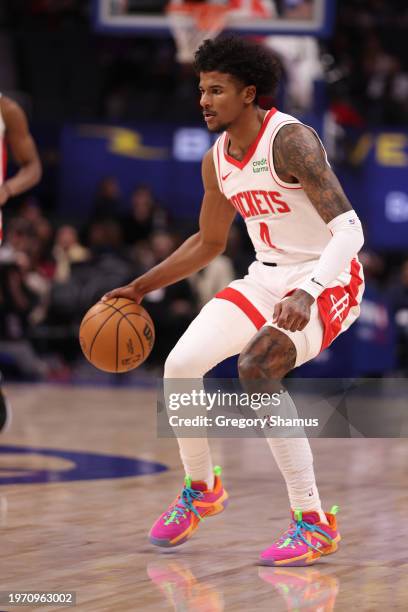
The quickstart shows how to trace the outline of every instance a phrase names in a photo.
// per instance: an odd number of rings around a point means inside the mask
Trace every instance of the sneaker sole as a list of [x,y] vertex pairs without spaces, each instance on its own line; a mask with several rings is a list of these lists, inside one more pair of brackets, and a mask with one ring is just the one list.
[[286,560],[277,561],[271,560],[272,561],[264,560],[260,560],[260,565],[264,566],[279,567],[301,567],[308,566],[313,564],[320,559],[322,555],[320,553],[318,556],[307,559],[303,559],[294,561]]
[[149,539],[150,543],[156,546],[166,548],[171,548],[176,547],[184,543],[189,539],[188,536],[182,539],[175,543],[171,543],[171,541],[167,540],[160,539],[149,536]]
[[270,561],[262,559],[260,560],[259,564],[263,566],[280,567],[302,567],[312,565],[322,557],[327,555],[334,554],[338,549],[339,543],[341,538],[339,533],[333,542],[329,549],[323,550],[316,555],[308,558],[298,559],[292,562],[289,560],[284,560],[278,561],[270,560]]

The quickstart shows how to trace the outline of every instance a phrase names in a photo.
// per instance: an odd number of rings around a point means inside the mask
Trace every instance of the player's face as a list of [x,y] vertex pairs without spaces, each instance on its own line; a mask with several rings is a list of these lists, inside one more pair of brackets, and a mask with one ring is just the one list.
[[199,89],[201,94],[200,103],[208,129],[212,132],[221,132],[227,130],[241,114],[245,107],[252,103],[253,97],[249,91],[250,87],[241,86],[230,74],[214,71],[212,72],[200,72],[200,78]]

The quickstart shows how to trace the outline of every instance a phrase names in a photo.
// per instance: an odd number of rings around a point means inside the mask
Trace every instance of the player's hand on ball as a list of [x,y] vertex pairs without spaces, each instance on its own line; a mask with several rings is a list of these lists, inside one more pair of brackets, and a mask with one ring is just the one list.
[[275,305],[273,317],[273,322],[277,324],[277,326],[283,329],[294,332],[303,330],[309,321],[310,317],[311,306],[315,299],[309,294],[302,290],[297,290],[289,297]]
[[127,285],[117,288],[111,291],[106,293],[100,300],[104,302],[110,299],[115,298],[125,298],[136,301],[139,305],[143,298],[143,294],[137,287],[135,283],[131,283]]

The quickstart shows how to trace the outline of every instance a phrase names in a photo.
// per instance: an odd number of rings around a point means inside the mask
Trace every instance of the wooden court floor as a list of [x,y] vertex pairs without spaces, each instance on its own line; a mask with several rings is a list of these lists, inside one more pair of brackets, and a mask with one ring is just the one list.
[[[310,568],[274,569],[257,566],[258,553],[288,526],[287,493],[264,440],[211,440],[215,461],[224,468],[224,482],[230,494],[230,504],[226,512],[205,522],[191,542],[164,554],[151,546],[145,537],[152,523],[179,491],[182,478],[176,445],[172,439],[157,439],[155,428],[155,392],[149,390],[31,385],[7,387],[15,410],[10,430],[0,438],[1,591],[77,591],[77,607],[12,607],[2,604],[0,611],[73,609],[88,612],[111,611],[119,612],[169,610],[202,612],[316,610],[363,611],[408,610],[408,443],[403,439],[312,440],[320,492],[328,507],[335,503],[340,506],[339,520],[343,539],[339,552]],[[164,471],[136,476],[114,477],[134,469],[135,459],[169,468]]]

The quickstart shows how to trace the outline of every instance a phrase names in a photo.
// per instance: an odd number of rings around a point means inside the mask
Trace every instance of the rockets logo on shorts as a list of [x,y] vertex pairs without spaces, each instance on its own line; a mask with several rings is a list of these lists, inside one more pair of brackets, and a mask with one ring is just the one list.
[[348,294],[346,294],[338,300],[334,295],[330,295],[330,299],[333,305],[329,313],[330,318],[331,322],[335,321],[337,318],[341,321],[345,314],[348,308],[350,299]]
[[348,278],[347,283],[343,285],[339,284],[333,287],[325,289],[317,299],[318,310],[324,327],[324,332],[322,346],[322,350],[328,347],[335,338],[349,327],[359,314],[360,310],[360,304],[364,287],[362,267],[357,258],[354,258],[350,264],[350,268],[347,274]]

